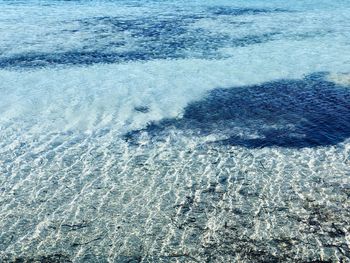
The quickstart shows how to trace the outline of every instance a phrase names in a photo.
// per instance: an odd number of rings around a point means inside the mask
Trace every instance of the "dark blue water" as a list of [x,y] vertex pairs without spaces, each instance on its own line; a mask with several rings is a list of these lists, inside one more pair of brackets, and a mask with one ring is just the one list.
[[[210,134],[219,134],[228,138],[216,143],[242,146],[250,148],[263,147],[283,147],[296,148],[335,145],[350,137],[350,89],[345,86],[337,85],[324,79],[325,74],[318,73],[308,76],[301,80],[281,80],[247,87],[221,88],[212,90],[203,100],[190,103],[185,109],[183,117],[179,119],[168,119],[150,124],[147,128],[143,130],[154,136],[164,133],[168,129],[179,129],[193,133],[199,136],[206,136]],[[131,139],[139,133],[134,131],[126,135],[126,139]],[[237,128],[245,131],[246,137],[237,135]],[[255,138],[251,138],[250,134],[255,134]]]

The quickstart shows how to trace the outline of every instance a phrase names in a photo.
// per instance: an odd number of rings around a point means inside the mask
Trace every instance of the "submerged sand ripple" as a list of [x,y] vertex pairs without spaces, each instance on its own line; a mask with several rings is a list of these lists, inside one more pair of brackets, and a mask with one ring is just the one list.
[[20,150],[21,147],[30,147],[33,154],[44,145],[44,141],[36,144],[19,145],[3,153],[9,158],[16,158],[16,162],[4,162],[1,169],[1,201],[0,228],[8,230],[2,232],[0,238],[1,257],[3,261],[32,260],[55,262],[248,262],[278,262],[345,261],[349,259],[350,228],[348,219],[350,215],[349,143],[329,147],[297,150],[281,148],[246,149],[241,147],[209,145],[188,137],[175,130],[172,135],[158,139],[143,138],[143,144],[138,146],[129,145],[107,133],[99,137],[83,137],[77,138],[61,135],[46,138],[46,155],[36,155]]

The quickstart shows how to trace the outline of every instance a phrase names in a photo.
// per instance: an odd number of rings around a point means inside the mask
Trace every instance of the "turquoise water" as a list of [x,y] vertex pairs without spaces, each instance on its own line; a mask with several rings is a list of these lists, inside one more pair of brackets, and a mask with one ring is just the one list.
[[108,1],[0,1],[0,262],[350,262],[350,1],[255,1]]

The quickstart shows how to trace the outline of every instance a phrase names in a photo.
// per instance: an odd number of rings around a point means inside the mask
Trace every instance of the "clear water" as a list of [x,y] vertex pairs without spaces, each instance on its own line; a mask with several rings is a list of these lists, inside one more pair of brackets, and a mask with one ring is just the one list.
[[0,262],[350,262],[350,1],[330,1],[252,1],[0,1]]

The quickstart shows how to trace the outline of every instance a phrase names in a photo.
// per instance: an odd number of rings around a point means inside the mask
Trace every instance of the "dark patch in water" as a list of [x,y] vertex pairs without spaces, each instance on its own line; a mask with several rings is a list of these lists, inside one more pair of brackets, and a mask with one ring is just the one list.
[[128,141],[135,142],[140,132],[146,132],[153,137],[161,136],[171,129],[178,129],[202,136],[214,134],[223,136],[227,138],[215,143],[244,146],[249,148],[270,147],[274,146],[296,148],[324,146],[337,144],[350,137],[350,89],[324,80],[324,74],[312,74],[301,80],[282,80],[251,86],[225,89],[219,88],[211,91],[207,97],[200,101],[193,102],[187,106],[182,119],[166,119],[156,123],[151,123],[144,130],[130,132],[124,136]]
[[5,260],[1,262],[25,263],[28,262],[52,263],[69,263],[74,262],[70,260],[69,257],[63,254],[56,253],[56,254],[51,255],[39,256],[31,258],[29,257],[13,257],[9,256],[9,257],[0,258],[0,260]]
[[56,53],[33,53],[16,55],[11,57],[5,58],[0,58],[0,68],[20,67],[29,68],[42,67],[58,65],[74,65],[79,64],[88,65],[98,63],[107,63],[122,62],[130,60],[147,60],[148,58],[147,54],[134,51],[127,52],[121,53],[111,53],[100,51],[70,51],[72,52]]
[[[221,56],[218,50],[225,47],[239,47],[263,43],[274,40],[281,34],[279,32],[265,33],[248,35],[237,38],[236,36],[224,33],[218,33],[208,30],[200,28],[191,28],[190,25],[204,17],[200,15],[178,15],[167,17],[146,17],[138,19],[128,19],[117,17],[96,17],[74,21],[65,21],[68,23],[78,24],[77,28],[69,29],[65,29],[55,34],[73,35],[80,32],[91,36],[84,40],[82,48],[63,51],[59,50],[50,53],[42,52],[21,53],[9,56],[4,55],[0,57],[0,68],[32,68],[53,66],[60,65],[87,65],[99,63],[119,63],[129,61],[144,61],[156,59],[178,59],[191,57],[196,58],[207,58],[205,59],[217,58]],[[128,37],[116,40],[115,35],[121,32],[125,32]],[[133,41],[133,48],[127,46],[128,41]]]
[[138,106],[134,108],[135,111],[143,113],[148,113],[150,109],[149,108],[148,106]]
[[288,10],[282,9],[277,9],[279,8],[273,9],[253,8],[235,8],[224,6],[220,6],[218,7],[210,8],[210,11],[215,15],[223,15],[236,16],[249,15],[266,14],[280,12],[288,12]]
[[267,42],[274,40],[277,36],[281,35],[281,34],[277,32],[272,32],[274,33],[267,33],[263,34],[258,37],[254,35],[248,35],[244,37],[235,39],[233,39],[234,46],[238,47],[242,47],[255,44],[259,44]]
[[[274,40],[279,33],[274,33],[258,35],[250,35],[240,38],[232,38],[226,35],[215,35],[201,34],[201,30],[197,30],[196,34],[190,36],[175,38],[170,38],[154,42],[152,41],[146,41],[136,50],[131,50],[122,52],[102,51],[98,50],[92,51],[77,50],[73,51],[52,53],[29,53],[14,55],[10,57],[0,57],[0,68],[31,68],[46,67],[60,65],[88,65],[100,63],[118,63],[130,61],[145,61],[157,59],[177,59],[190,57],[197,58],[206,58],[208,59],[221,57],[216,52],[219,48],[227,46],[229,42],[230,46],[241,47],[250,45],[263,43]],[[190,49],[193,52],[191,56],[187,53]]]

